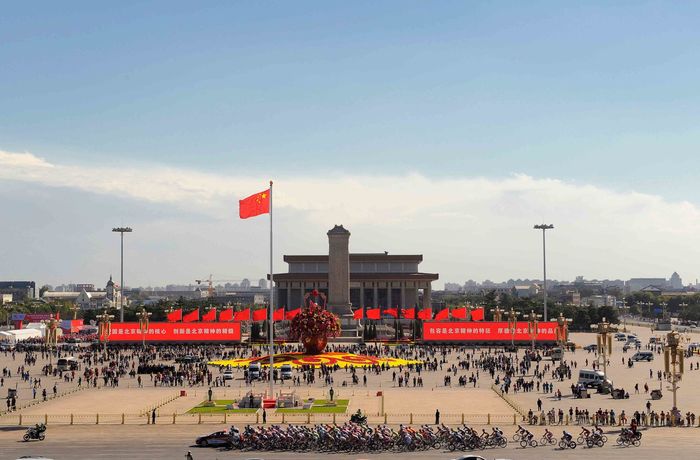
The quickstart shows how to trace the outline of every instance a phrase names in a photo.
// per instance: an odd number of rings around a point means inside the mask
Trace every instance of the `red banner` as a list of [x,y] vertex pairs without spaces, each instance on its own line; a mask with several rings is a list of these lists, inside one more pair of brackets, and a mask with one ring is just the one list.
[[[423,325],[423,341],[481,341],[510,342],[512,337],[508,322],[446,322],[426,321]],[[556,341],[556,322],[539,322],[536,341]],[[517,322],[515,332],[514,340],[521,342],[530,342],[531,338],[528,332],[528,322]]]
[[[146,342],[162,342],[166,341],[179,342],[190,342],[197,341],[220,342],[240,341],[241,337],[240,323],[199,323],[193,324],[158,322],[151,322],[146,333]],[[138,322],[112,322],[111,327],[111,333],[109,337],[109,342],[140,342],[144,338]]]

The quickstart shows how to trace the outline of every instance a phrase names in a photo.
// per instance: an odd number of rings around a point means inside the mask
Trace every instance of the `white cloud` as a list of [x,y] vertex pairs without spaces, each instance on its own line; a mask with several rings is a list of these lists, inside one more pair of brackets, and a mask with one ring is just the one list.
[[[676,269],[689,281],[696,276],[691,250],[700,244],[700,209],[689,202],[670,202],[658,196],[634,192],[621,192],[590,185],[518,175],[502,178],[430,178],[417,174],[401,176],[353,176],[301,177],[281,175],[275,178],[275,208],[279,216],[280,252],[308,252],[311,245],[318,250],[324,247],[326,230],[336,223],[343,223],[353,232],[352,249],[359,251],[419,252],[425,255],[424,271],[439,271],[444,282],[473,279],[541,276],[541,236],[531,228],[533,224],[544,221],[556,224],[556,229],[548,234],[549,272],[553,278],[570,279],[578,274],[600,277],[667,276]],[[0,181],[19,181],[43,186],[75,189],[91,193],[117,196],[189,210],[196,208],[215,222],[236,219],[236,200],[265,188],[267,178],[222,173],[210,173],[145,164],[117,169],[102,167],[54,164],[28,153],[21,154],[0,151]],[[244,250],[246,235],[252,227],[233,222],[234,238],[242,238],[242,244],[226,243],[231,251]],[[264,264],[250,263],[257,270],[264,270]]]

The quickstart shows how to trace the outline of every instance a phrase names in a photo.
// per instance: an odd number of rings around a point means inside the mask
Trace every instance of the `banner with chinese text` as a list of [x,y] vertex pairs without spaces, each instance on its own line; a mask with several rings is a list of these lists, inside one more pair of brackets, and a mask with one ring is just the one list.
[[[506,342],[511,341],[512,333],[507,322],[470,322],[426,321],[423,325],[423,341],[483,341]],[[536,341],[556,342],[556,322],[539,322],[537,327],[538,331]],[[532,341],[528,332],[528,322],[521,321],[516,323],[514,340],[521,342]]]
[[[186,342],[199,341],[222,342],[240,341],[241,337],[240,323],[223,323],[219,322],[199,323],[182,323],[150,322],[145,335],[146,341],[158,342],[167,341],[175,342],[179,341]],[[144,340],[138,322],[112,322],[111,327],[111,332],[108,339],[111,342],[136,342]]]

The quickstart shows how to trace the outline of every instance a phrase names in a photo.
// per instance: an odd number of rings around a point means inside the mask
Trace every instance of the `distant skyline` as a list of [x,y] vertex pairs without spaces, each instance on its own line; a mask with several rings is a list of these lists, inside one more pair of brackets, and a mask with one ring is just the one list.
[[388,1],[367,3],[285,2],[270,4],[227,2],[121,2],[117,5],[78,1],[70,5],[47,3],[40,8],[20,2],[5,5],[0,23],[0,200],[0,279],[32,279],[39,283],[100,282],[119,271],[118,237],[110,229],[125,224],[135,228],[125,239],[126,285],[186,284],[213,274],[216,279],[263,278],[267,271],[267,219],[238,220],[237,200],[276,182],[276,271],[287,270],[281,256],[288,253],[327,253],[326,230],[342,222],[352,233],[352,252],[424,253],[423,271],[440,273],[439,283],[541,277],[541,234],[531,227],[542,222],[556,225],[548,234],[548,279],[657,277],[677,271],[687,284],[699,277],[700,217],[697,150],[700,145],[700,65],[700,4],[668,2],[521,3]]

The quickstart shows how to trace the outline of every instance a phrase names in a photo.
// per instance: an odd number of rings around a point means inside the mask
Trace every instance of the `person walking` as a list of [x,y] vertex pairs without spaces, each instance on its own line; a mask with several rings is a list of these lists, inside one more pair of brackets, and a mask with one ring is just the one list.
[[439,409],[436,409],[435,416],[435,425],[439,425],[440,421],[440,414]]
[[193,457],[191,451],[188,451],[185,457],[185,460],[193,460]]
[[263,407],[262,418],[263,424],[266,424],[266,411]]
[[156,422],[156,412],[154,408],[152,411],[151,418],[152,424],[155,424]]
[[542,403],[541,399],[538,398],[537,402],[538,410],[539,411],[543,410],[542,409]]

